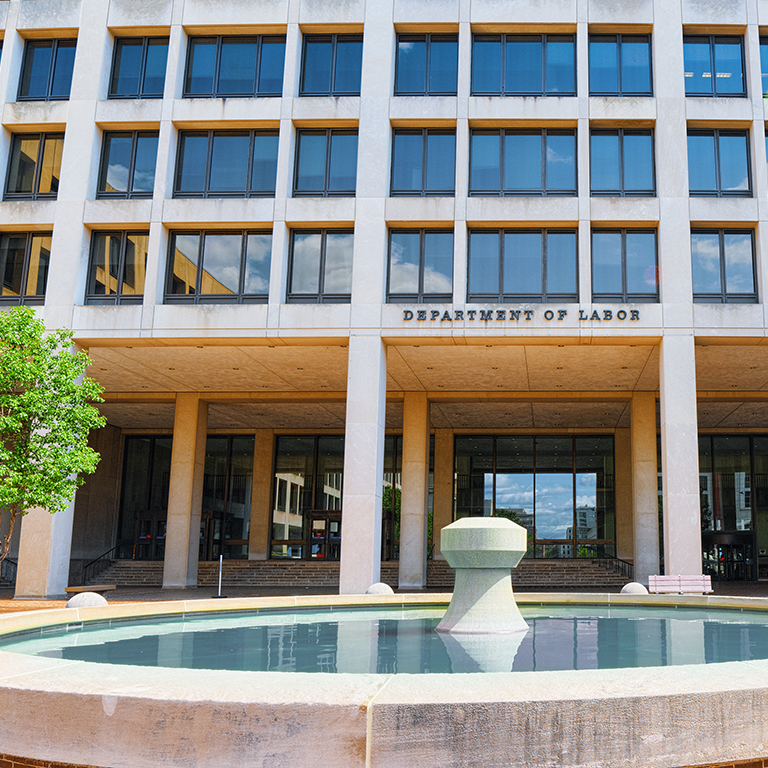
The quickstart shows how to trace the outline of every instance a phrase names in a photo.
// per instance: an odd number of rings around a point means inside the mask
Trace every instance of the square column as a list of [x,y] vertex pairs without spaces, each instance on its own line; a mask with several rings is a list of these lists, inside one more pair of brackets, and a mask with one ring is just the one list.
[[207,428],[208,403],[200,400],[198,393],[178,393],[176,398],[169,492],[163,583],[163,588],[179,588],[196,587],[199,553],[199,540]]
[[31,509],[21,520],[21,533],[19,545],[15,598],[59,598],[66,597],[65,589],[68,585],[71,544],[75,502],[74,498],[67,508],[53,514],[42,508]]
[[660,368],[661,436],[662,450],[664,551],[666,575],[695,575],[701,573],[702,567],[696,388],[694,338],[690,335],[665,335],[661,345]]
[[659,573],[658,498],[657,485],[657,453],[655,392],[638,392],[633,395],[631,421],[632,469],[634,538],[634,580],[647,585],[649,575]]
[[433,559],[438,560],[445,560],[440,548],[441,530],[453,522],[454,500],[454,434],[452,429],[435,429],[434,461],[433,519]]
[[256,429],[255,434],[253,475],[248,560],[269,560],[270,524],[270,506],[273,483],[273,456],[274,434],[272,429]]
[[386,347],[378,336],[353,336],[349,340],[343,492],[342,533],[340,573],[340,594],[361,594],[380,579],[383,469],[386,392]]
[[426,552],[429,452],[429,405],[426,392],[406,392],[404,396],[402,472],[400,535],[399,588],[423,589],[426,585]]

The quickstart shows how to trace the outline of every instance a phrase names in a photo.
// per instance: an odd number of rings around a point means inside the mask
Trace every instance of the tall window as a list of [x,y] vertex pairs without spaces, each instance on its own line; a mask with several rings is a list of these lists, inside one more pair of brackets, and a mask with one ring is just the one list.
[[651,58],[651,35],[594,34],[589,37],[589,59],[590,91],[591,95],[621,96],[630,95],[652,95]]
[[739,36],[711,35],[707,36],[684,36],[684,67],[686,95],[697,96],[746,96],[746,84],[744,76],[743,38]]
[[109,98],[135,99],[140,98],[162,98],[164,89],[168,47],[168,37],[138,37],[134,38],[120,38],[115,41],[114,54],[109,92]]
[[184,90],[184,97],[217,97],[282,96],[285,44],[285,36],[219,36],[215,37],[193,37],[189,39]]
[[44,300],[50,256],[52,234],[48,233],[1,233],[0,238],[0,275],[2,275],[2,291],[0,295],[0,304],[42,304]]
[[470,164],[470,195],[576,195],[576,161],[575,134],[574,130],[548,129],[505,129],[497,130],[477,129],[471,133]]
[[17,100],[64,100],[69,99],[76,48],[76,39],[55,39],[53,40],[28,40],[26,44]]
[[294,196],[354,196],[356,187],[358,137],[357,130],[338,129],[334,130],[309,130],[299,130],[297,140],[297,154],[294,187]]
[[114,231],[110,232],[94,232],[91,241],[91,250],[86,299],[86,304],[140,304],[143,300],[149,235],[148,231]]
[[645,303],[658,301],[658,278],[656,240],[656,232],[652,230],[592,230],[592,289],[594,302],[622,302]]
[[180,134],[174,196],[188,198],[223,197],[273,197],[275,192],[278,140],[278,133],[274,131],[185,131]]
[[452,297],[453,245],[453,231],[420,230],[392,230],[390,234],[388,292],[388,301],[392,303],[403,302],[428,302],[450,301]]
[[649,130],[592,130],[591,135],[590,158],[591,180],[591,195],[596,196],[655,196],[655,185],[653,132]]
[[748,133],[744,130],[689,130],[688,135],[688,154],[689,188],[691,196],[751,196],[751,181],[748,138]]
[[101,198],[132,198],[151,197],[154,189],[158,136],[157,132],[111,132],[104,135],[99,184],[97,196]]
[[473,38],[472,65],[472,94],[478,95],[576,95],[575,35],[496,35],[476,34]]
[[694,302],[735,303],[757,303],[754,257],[754,238],[752,230],[691,230],[691,241]]
[[305,35],[303,42],[303,56],[300,95],[354,96],[360,94],[362,55],[362,35]]
[[423,129],[398,129],[393,132],[393,149],[391,195],[453,196],[455,185],[455,130]]
[[6,186],[5,199],[23,199],[32,200],[57,198],[64,139],[64,134],[15,134],[12,141],[7,182]]
[[260,231],[197,231],[193,232],[174,232],[170,239],[170,257],[165,299],[166,303],[262,303],[267,302],[270,270],[272,233]]
[[768,94],[768,37],[760,37],[761,80],[762,84],[762,94],[764,95]]
[[353,232],[338,230],[294,230],[291,235],[290,257],[287,301],[291,303],[349,303],[351,295],[353,244]]
[[474,230],[469,232],[469,277],[468,302],[492,301],[515,302],[577,301],[577,282],[577,233],[572,230]]
[[430,96],[445,95],[455,95],[457,91],[458,35],[424,34],[400,34],[397,38],[397,53],[394,95]]

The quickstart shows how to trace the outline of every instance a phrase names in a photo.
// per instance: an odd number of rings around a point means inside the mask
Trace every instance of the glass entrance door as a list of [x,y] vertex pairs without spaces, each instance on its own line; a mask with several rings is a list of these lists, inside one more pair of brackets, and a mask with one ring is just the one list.
[[336,561],[340,560],[341,536],[341,513],[311,512],[309,518],[310,558]]

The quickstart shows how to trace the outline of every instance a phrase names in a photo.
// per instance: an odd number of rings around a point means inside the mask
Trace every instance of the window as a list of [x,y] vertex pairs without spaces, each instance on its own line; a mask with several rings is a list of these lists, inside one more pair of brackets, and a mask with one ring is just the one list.
[[455,95],[457,90],[458,37],[454,35],[424,34],[425,35],[401,34],[397,36],[397,53],[394,95]]
[[751,196],[751,183],[748,138],[747,131],[707,130],[689,130],[688,135],[688,154],[689,188],[691,196]]
[[575,35],[490,35],[478,34],[473,36],[472,73],[472,95],[576,95]]
[[490,301],[517,302],[577,301],[577,239],[575,230],[475,230],[469,232],[469,279],[468,302]]
[[165,299],[166,303],[265,303],[268,297],[272,236],[270,232],[256,231],[222,231],[175,232],[171,238],[169,271]]
[[69,99],[76,46],[76,39],[64,39],[62,40],[29,40],[26,44],[18,95],[18,100],[64,100]]
[[701,96],[746,96],[746,86],[744,77],[743,38],[739,36],[713,36],[684,36],[684,70],[686,95]]
[[764,95],[768,94],[768,37],[760,37],[761,80],[762,84],[762,94]]
[[691,230],[691,242],[694,302],[735,303],[757,303],[755,276],[753,231],[749,230]]
[[590,34],[589,42],[590,90],[591,95],[621,96],[630,95],[652,95],[650,35]]
[[649,130],[592,130],[591,135],[590,158],[591,180],[591,195],[596,196],[655,196],[655,186],[653,133]]
[[303,59],[300,95],[354,96],[360,94],[362,55],[362,35],[305,35],[303,42]]
[[294,188],[294,196],[354,196],[356,187],[358,135],[356,130],[299,130],[297,140],[297,155]]
[[452,301],[453,241],[453,231],[421,230],[394,230],[390,232],[389,255],[388,301],[392,303],[403,302]]
[[273,197],[275,193],[278,139],[277,131],[198,131],[182,132],[180,136],[174,196],[187,198],[224,197]]
[[31,200],[56,198],[58,190],[64,138],[64,134],[15,134],[12,141],[7,182],[6,186],[5,199],[22,199]]
[[394,130],[393,135],[393,150],[391,190],[393,195],[453,196],[455,185],[455,131],[425,129],[417,130]]
[[86,297],[86,304],[140,304],[143,300],[149,235],[148,231],[128,232],[94,232],[92,236],[90,260]]
[[294,303],[349,303],[351,294],[353,242],[353,233],[349,231],[334,230],[292,231],[287,301]]
[[658,277],[656,243],[656,232],[652,230],[592,230],[592,284],[593,302],[622,302],[645,303],[658,301]]
[[151,197],[154,189],[158,136],[158,132],[122,132],[104,134],[103,148],[97,198],[119,198],[123,199]]
[[52,234],[48,233],[1,233],[0,238],[0,273],[2,277],[2,292],[0,296],[0,304],[42,304],[44,300],[50,256]]
[[184,89],[184,97],[282,96],[285,44],[285,36],[241,36],[219,37],[192,37],[189,41]]
[[472,130],[470,152],[470,195],[576,195],[576,163],[575,134],[574,130],[534,129],[520,130],[516,129],[488,130]]
[[120,38],[115,41],[114,56],[109,92],[109,98],[163,98],[168,47],[168,37],[150,38],[139,38]]

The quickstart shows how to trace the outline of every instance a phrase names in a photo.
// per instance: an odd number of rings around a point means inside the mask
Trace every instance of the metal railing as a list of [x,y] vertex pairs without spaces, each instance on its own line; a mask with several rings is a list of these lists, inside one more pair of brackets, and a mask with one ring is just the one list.
[[17,562],[6,557],[0,564],[0,582],[7,582],[15,585],[17,569]]
[[594,553],[587,558],[609,571],[620,574],[630,580],[634,578],[634,564],[613,555],[609,555],[604,552],[599,552],[597,547],[593,545],[579,545],[579,549],[585,549]]
[[122,541],[109,550],[85,565],[83,568],[83,585],[87,584],[90,580],[94,579],[108,568],[112,563],[112,558],[109,556],[122,546]]

